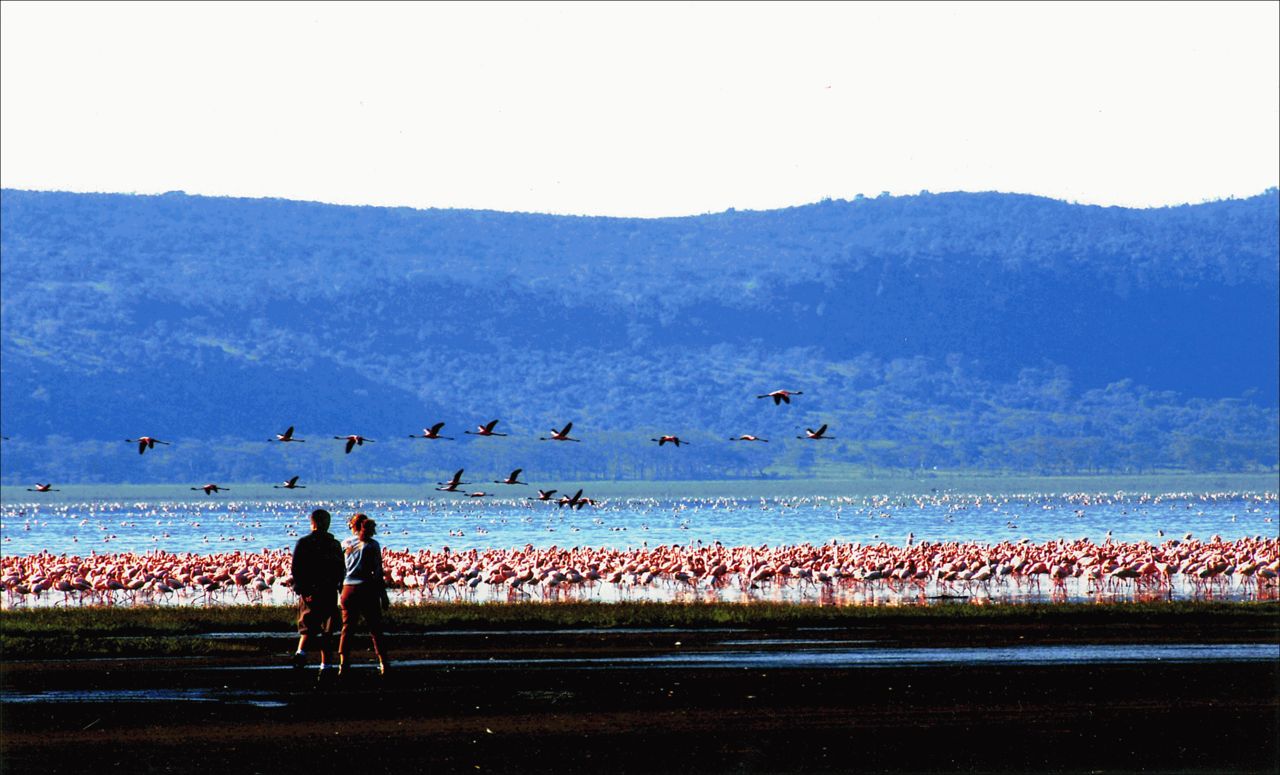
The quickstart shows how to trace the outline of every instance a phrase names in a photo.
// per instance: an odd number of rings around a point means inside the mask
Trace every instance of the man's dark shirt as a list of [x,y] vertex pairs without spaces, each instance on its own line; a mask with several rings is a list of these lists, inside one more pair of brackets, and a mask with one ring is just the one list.
[[326,592],[335,594],[340,590],[345,574],[345,565],[341,546],[335,537],[327,531],[313,531],[297,541],[293,555],[291,571],[294,581],[294,591],[301,596],[309,596]]

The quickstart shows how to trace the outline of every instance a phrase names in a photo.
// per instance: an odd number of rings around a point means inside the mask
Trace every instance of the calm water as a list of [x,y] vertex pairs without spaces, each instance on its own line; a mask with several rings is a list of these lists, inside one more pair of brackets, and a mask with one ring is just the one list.
[[289,549],[307,529],[307,514],[322,506],[334,513],[337,534],[346,516],[360,510],[378,520],[383,546],[395,549],[476,548],[602,546],[622,548],[719,541],[727,545],[775,545],[830,542],[903,543],[910,532],[917,541],[1042,541],[1075,538],[1160,541],[1191,533],[1198,537],[1276,536],[1280,505],[1275,494],[1112,494],[1095,495],[753,498],[615,499],[577,511],[532,501],[443,497],[414,501],[324,501],[215,498],[166,502],[91,501],[76,503],[39,502],[32,497],[0,506],[0,531],[3,553],[13,556],[42,552],[77,554],[158,550],[207,554],[238,550]]

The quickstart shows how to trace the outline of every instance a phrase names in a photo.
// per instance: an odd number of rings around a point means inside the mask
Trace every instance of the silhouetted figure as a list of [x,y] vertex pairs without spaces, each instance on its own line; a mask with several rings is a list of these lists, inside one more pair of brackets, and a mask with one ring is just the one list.
[[307,662],[307,648],[314,639],[320,654],[320,681],[327,679],[325,671],[333,666],[332,653],[332,629],[338,610],[338,598],[346,572],[342,546],[329,531],[331,516],[327,510],[317,509],[310,514],[311,532],[297,541],[294,551],[291,568],[295,590],[299,599],[298,631],[300,636],[293,662],[295,668],[302,669]]

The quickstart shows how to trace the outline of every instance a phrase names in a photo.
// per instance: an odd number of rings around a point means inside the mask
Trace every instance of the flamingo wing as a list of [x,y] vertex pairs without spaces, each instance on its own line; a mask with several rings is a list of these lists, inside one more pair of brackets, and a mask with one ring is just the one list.
[[348,454],[351,452],[356,443],[356,438],[349,438],[346,443],[345,448],[345,453]]

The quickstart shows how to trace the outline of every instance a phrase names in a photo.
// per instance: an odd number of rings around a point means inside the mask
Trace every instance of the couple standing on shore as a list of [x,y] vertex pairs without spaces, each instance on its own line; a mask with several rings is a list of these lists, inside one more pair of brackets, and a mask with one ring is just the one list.
[[382,611],[388,604],[380,545],[374,538],[377,524],[363,513],[357,513],[348,522],[352,536],[340,544],[328,530],[332,517],[327,510],[317,509],[310,514],[311,532],[297,542],[292,561],[293,588],[299,598],[298,629],[300,636],[293,662],[294,668],[303,669],[307,662],[307,649],[313,639],[321,655],[319,681],[324,683],[333,674],[331,634],[335,617],[341,612],[341,634],[338,646],[339,661],[336,673],[341,678],[346,668],[355,626],[362,618],[369,628],[374,651],[378,659],[380,675],[385,675],[388,664],[382,629]]

